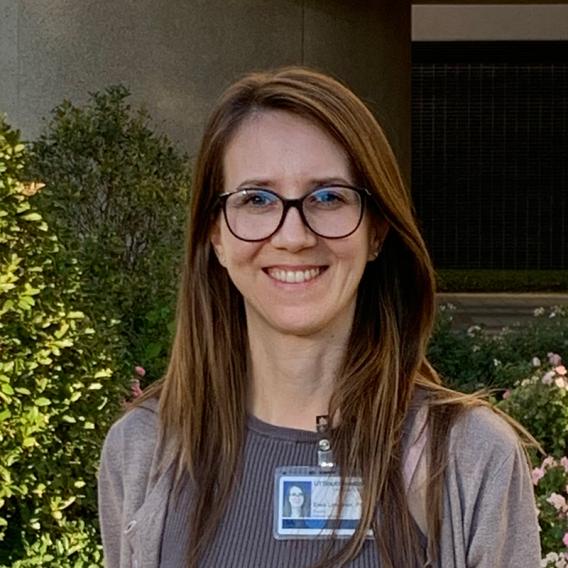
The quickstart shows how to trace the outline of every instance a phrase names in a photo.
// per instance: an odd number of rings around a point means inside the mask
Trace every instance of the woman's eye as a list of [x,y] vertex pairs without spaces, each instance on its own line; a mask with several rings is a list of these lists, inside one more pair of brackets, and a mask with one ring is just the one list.
[[341,190],[337,189],[322,189],[314,192],[309,196],[309,200],[312,205],[317,206],[323,206],[340,205],[346,203],[345,196]]
[[270,193],[259,191],[243,190],[236,195],[233,201],[235,207],[262,208],[266,208],[278,204],[278,199]]

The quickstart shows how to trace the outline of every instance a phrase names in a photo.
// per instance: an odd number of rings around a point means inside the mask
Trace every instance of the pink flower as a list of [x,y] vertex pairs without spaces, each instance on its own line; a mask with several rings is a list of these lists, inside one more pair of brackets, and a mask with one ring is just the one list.
[[568,457],[565,456],[560,459],[560,463],[561,465],[568,474]]
[[567,373],[566,367],[564,365],[560,365],[555,368],[555,371],[558,375],[565,376]]
[[547,385],[551,385],[553,383],[553,379],[555,375],[554,371],[548,371],[542,378],[542,383]]
[[562,360],[559,354],[549,352],[547,355],[550,365],[554,367],[561,365]]
[[557,463],[553,456],[547,456],[543,461],[541,467],[544,469],[557,465]]
[[564,536],[562,540],[564,545],[567,547],[568,547],[568,531]]
[[565,512],[568,508],[566,501],[564,497],[556,493],[552,493],[547,499],[547,502],[554,506],[555,509],[560,512]]
[[557,377],[554,382],[557,387],[560,388],[566,388],[566,381],[561,377]]
[[143,391],[140,385],[140,381],[138,379],[134,379],[131,384],[131,391],[133,398],[137,398],[143,394]]
[[533,484],[536,486],[545,474],[544,469],[542,468],[534,468],[532,471],[531,475]]
[[502,396],[503,399],[508,399],[511,395],[511,391],[512,390],[509,389],[505,390]]
[[146,373],[145,369],[141,366],[136,366],[134,369],[135,372],[138,376],[143,377],[144,377]]

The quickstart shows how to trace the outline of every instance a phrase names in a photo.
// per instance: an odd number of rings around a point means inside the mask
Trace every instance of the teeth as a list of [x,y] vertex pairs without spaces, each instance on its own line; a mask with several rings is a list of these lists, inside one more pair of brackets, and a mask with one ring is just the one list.
[[321,271],[318,267],[313,269],[309,269],[302,271],[287,271],[280,269],[270,269],[268,272],[271,277],[279,281],[289,283],[302,283],[311,280],[319,275]]

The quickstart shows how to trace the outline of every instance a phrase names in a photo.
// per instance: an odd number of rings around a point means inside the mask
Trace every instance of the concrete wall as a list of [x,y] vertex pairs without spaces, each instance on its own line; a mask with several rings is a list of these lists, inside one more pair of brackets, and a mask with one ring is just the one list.
[[287,64],[302,63],[318,67],[342,78],[373,106],[384,119],[404,164],[408,168],[410,136],[410,2],[396,0],[355,0],[348,2],[337,0],[208,0],[46,0],[0,0],[0,112],[6,113],[10,122],[21,129],[28,140],[40,132],[43,117],[66,97],[81,104],[88,93],[119,82],[131,88],[135,102],[143,102],[165,131],[191,153],[195,151],[205,118],[215,98],[226,85],[243,72]]
[[412,7],[412,39],[426,41],[467,40],[568,40],[568,6],[564,5],[416,5]]

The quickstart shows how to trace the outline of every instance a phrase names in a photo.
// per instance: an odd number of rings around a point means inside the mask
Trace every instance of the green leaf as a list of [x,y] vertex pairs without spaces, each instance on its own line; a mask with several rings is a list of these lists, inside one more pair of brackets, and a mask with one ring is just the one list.
[[73,393],[70,398],[70,402],[76,402],[80,397],[81,399],[82,394],[80,391],[77,391]]
[[57,330],[54,334],[54,336],[58,339],[60,339],[66,334],[70,327],[68,323],[64,322],[63,324],[62,322],[60,329]]
[[42,220],[42,216],[38,213],[33,212],[22,216],[22,219],[29,221],[40,221]]
[[42,407],[47,406],[51,404],[51,402],[48,398],[42,397],[39,398],[34,400],[35,405]]
[[85,315],[83,312],[79,311],[71,311],[66,314],[66,317],[70,319],[82,319],[86,316]]
[[18,306],[24,310],[30,310],[33,305],[35,304],[35,301],[31,296],[23,295],[18,299]]
[[111,377],[112,375],[112,370],[107,368],[97,371],[94,376],[94,379]]
[[27,201],[22,201],[18,206],[16,210],[16,214],[17,212],[18,214],[29,210],[31,207],[30,203]]

